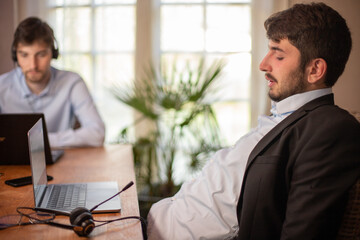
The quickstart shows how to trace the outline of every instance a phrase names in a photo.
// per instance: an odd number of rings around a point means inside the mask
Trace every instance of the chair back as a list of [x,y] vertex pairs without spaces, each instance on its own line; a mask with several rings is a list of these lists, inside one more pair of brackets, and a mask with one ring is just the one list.
[[357,181],[350,190],[349,193],[349,197],[344,216],[338,233],[337,240],[360,240],[360,179],[357,180]]
[[[348,201],[341,225],[338,233],[337,240],[360,240],[360,179],[359,178],[355,184],[352,187],[349,192],[349,196]],[[360,112],[352,111],[354,112],[350,112],[360,123]]]

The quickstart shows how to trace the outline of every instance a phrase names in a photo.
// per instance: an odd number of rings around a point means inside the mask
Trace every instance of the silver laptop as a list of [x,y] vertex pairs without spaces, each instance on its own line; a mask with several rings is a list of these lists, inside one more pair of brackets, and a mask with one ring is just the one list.
[[[43,127],[42,121],[40,118],[28,132],[29,150],[31,168],[32,172],[33,188],[35,204],[35,209],[40,210],[54,212],[60,214],[68,215],[71,211],[77,207],[83,207],[90,209],[119,192],[117,182],[99,182],[85,183],[63,184],[48,184],[47,181],[46,165],[44,148]],[[118,195],[112,199],[101,205],[93,211],[94,213],[115,212],[119,212],[121,208],[120,199]]]

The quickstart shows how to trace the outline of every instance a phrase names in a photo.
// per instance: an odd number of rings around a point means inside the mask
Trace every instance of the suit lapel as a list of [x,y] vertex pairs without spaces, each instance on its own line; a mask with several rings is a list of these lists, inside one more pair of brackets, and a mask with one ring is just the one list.
[[258,155],[280,134],[281,134],[283,130],[297,121],[306,115],[311,111],[320,106],[325,105],[334,104],[333,94],[329,94],[318,98],[311,101],[300,108],[286,118],[273,128],[269,133],[264,136],[254,148],[251,153],[248,160],[246,168],[247,169]]

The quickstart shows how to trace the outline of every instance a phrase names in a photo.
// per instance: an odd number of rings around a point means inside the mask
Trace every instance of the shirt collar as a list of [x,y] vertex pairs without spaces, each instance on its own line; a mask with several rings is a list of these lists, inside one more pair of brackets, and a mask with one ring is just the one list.
[[325,89],[320,89],[293,95],[279,102],[272,101],[271,104],[272,104],[271,113],[275,116],[285,116],[295,111],[302,106],[307,103],[315,99],[325,95],[333,93],[332,92],[332,88],[323,88]]

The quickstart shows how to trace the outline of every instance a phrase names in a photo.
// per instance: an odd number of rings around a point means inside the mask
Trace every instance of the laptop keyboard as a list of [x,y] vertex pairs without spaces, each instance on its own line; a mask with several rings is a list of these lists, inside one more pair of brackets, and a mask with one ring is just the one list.
[[77,207],[85,207],[86,193],[86,184],[70,184],[68,185],[54,185],[53,188],[49,201],[47,205],[47,208],[53,209],[66,210],[71,210]]

